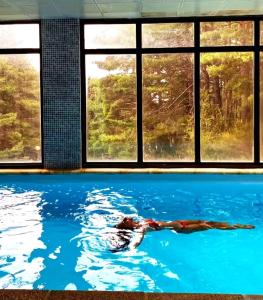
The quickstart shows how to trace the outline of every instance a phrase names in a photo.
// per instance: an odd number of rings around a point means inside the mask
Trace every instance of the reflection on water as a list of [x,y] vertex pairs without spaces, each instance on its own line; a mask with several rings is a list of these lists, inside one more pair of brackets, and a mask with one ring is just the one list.
[[[134,217],[138,220],[142,219],[136,208],[136,200],[131,197],[109,189],[103,189],[101,190],[94,190],[87,193],[86,203],[80,207],[79,217],[81,221],[81,233],[74,238],[78,240],[78,247],[81,247],[81,254],[77,261],[76,272],[84,271],[83,278],[96,290],[124,290],[129,291],[142,290],[158,290],[152,277],[151,272],[145,272],[144,268],[152,269],[148,266],[159,266],[164,269],[166,267],[146,252],[136,249],[121,252],[113,253],[109,250],[113,249],[122,241],[118,241],[118,230],[113,227],[117,224],[126,216]],[[178,277],[174,274],[166,268],[167,273],[171,276]]]
[[42,224],[41,209],[40,200],[41,202],[41,193],[32,191],[17,193],[11,189],[0,189],[0,274],[0,288],[22,288],[29,289],[33,288],[33,284],[39,276],[41,270],[44,268],[43,263],[43,258],[39,257],[29,261],[30,256],[32,251],[37,248],[45,249],[45,246],[40,239],[43,228]]

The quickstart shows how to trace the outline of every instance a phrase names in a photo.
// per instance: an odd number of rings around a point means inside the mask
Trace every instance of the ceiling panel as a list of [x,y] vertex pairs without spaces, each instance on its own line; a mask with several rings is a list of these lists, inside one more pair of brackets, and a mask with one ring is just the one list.
[[101,13],[102,11],[103,16],[110,14],[123,15],[123,16],[132,14],[135,16],[137,16],[138,12],[138,5],[136,2],[132,1],[133,2],[125,1],[127,2],[111,3],[98,3],[98,8],[99,6]]
[[240,15],[263,14],[263,0],[0,0],[0,20],[21,20],[47,18],[122,18],[165,17],[195,16],[232,15]]
[[145,15],[149,14],[156,13],[156,15],[160,14],[162,15],[169,14],[173,14],[177,15],[178,7],[180,5],[181,1],[179,0],[167,0],[159,1],[143,0],[142,3],[142,14]]
[[91,4],[85,3],[84,2],[83,7],[81,14],[81,18],[89,17],[92,18],[101,18],[102,16],[102,14],[97,5],[93,3]]

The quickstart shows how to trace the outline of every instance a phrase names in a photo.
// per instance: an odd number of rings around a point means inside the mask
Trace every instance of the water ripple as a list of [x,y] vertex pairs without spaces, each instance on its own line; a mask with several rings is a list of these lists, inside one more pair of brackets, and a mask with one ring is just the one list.
[[35,259],[30,262],[28,260],[32,251],[37,248],[45,248],[45,246],[40,239],[42,231],[41,204],[41,193],[33,191],[29,191],[21,193],[16,193],[14,189],[0,189],[0,250],[1,264],[0,271],[6,275],[0,277],[0,288],[32,288],[34,282],[43,268],[43,259],[39,258]]

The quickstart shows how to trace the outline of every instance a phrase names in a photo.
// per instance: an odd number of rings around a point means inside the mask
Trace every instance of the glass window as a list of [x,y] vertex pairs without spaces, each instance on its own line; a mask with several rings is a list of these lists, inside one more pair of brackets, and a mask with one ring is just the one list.
[[249,162],[253,161],[253,84],[253,54],[248,52],[224,52],[222,53],[205,53],[201,54],[201,149],[201,160],[212,162]]
[[162,23],[158,24],[142,24],[142,47],[160,48],[183,47],[193,47],[194,45],[193,23]]
[[19,48],[39,48],[40,44],[39,41],[39,25],[37,24],[14,24],[10,25],[2,24],[0,26],[0,48],[2,49]]
[[200,39],[200,45],[203,46],[244,46],[253,45],[254,42],[253,37],[253,21],[228,21],[226,22],[201,22],[200,29],[201,34]]
[[133,161],[137,159],[136,102],[136,66],[135,55],[86,55],[86,91],[87,95],[86,99],[87,103],[87,161]]
[[[86,63],[87,123],[86,133],[87,143],[87,162],[124,161],[137,161],[137,153],[143,156],[143,162],[195,162],[195,154],[201,152],[201,162],[241,162],[254,162],[254,54],[257,50],[254,44],[254,21],[213,21],[180,23],[175,19],[174,24],[169,20],[162,23],[150,23],[146,20],[133,24],[101,24],[84,26]],[[195,149],[195,136],[194,57],[200,55],[200,115],[197,120],[200,125],[200,136],[196,137],[196,142],[200,141],[200,149]],[[142,72],[139,76],[139,91],[142,83],[142,124],[137,124],[143,131],[137,133],[136,88],[136,60],[142,58]],[[136,48],[136,26],[141,26],[142,49]],[[200,48],[195,46],[195,25],[200,26]],[[260,59],[261,82],[261,91],[263,87],[263,50]],[[263,163],[263,121],[261,121],[261,160]],[[263,46],[263,21],[260,21],[260,42]],[[143,138],[142,148],[137,149],[137,136]],[[261,92],[261,116],[263,116],[263,97]]]
[[85,49],[94,49],[129,48],[136,48],[135,28],[135,24],[99,24],[97,25],[85,25],[84,33],[85,41]]
[[41,162],[41,139],[40,122],[41,118],[40,113],[40,59],[39,54],[11,54],[9,55],[0,55],[0,144],[0,163],[19,162]]
[[260,157],[261,163],[263,160],[263,52],[261,52],[260,55]]
[[193,54],[148,54],[143,56],[143,131],[144,153],[144,161],[194,161],[194,111],[193,88]]

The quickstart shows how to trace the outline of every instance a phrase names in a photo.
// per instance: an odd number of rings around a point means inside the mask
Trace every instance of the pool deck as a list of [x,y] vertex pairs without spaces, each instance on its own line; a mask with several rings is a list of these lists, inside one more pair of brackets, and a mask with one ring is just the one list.
[[156,293],[144,293],[122,292],[113,292],[85,291],[49,291],[27,290],[0,290],[0,299],[3,300],[118,300],[184,300],[263,300],[263,296],[251,295],[235,295],[213,294],[178,294]]
[[239,168],[91,168],[69,169],[16,169],[2,168],[2,170],[0,166],[0,174],[70,174],[85,173],[89,174],[110,173],[120,174],[135,173],[164,174],[263,174],[263,168],[237,169]]

